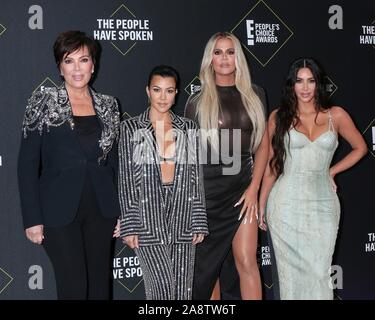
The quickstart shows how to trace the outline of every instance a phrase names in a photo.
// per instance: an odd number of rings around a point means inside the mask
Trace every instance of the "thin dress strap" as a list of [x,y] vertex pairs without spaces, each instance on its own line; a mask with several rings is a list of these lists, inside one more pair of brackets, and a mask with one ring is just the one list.
[[335,132],[334,123],[333,125],[333,120],[330,109],[328,109],[328,118],[329,116],[328,123],[328,130],[334,132]]

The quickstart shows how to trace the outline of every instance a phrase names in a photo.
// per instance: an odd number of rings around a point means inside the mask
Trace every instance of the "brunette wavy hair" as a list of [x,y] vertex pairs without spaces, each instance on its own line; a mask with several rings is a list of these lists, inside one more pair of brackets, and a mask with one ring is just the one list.
[[282,96],[280,106],[277,111],[275,117],[276,126],[274,134],[272,138],[272,144],[274,155],[270,163],[271,169],[277,177],[284,173],[284,165],[286,154],[286,149],[284,137],[288,134],[291,127],[296,127],[300,121],[298,115],[298,103],[294,88],[297,78],[298,71],[302,68],[308,68],[312,73],[316,84],[315,95],[315,102],[316,118],[320,110],[328,109],[328,101],[326,91],[326,78],[323,70],[316,61],[311,58],[299,58],[290,65],[289,69],[282,92]]

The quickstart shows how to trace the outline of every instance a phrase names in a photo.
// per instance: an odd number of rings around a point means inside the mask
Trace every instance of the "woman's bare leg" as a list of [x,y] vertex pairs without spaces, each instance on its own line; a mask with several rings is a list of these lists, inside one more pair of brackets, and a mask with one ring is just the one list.
[[250,223],[241,223],[232,242],[233,253],[236,265],[240,278],[240,283],[241,295],[243,300],[262,300],[262,293],[260,275],[256,257],[258,234],[258,227],[257,222],[255,219]]
[[220,283],[218,278],[215,284],[215,286],[212,292],[212,294],[210,300],[221,300]]

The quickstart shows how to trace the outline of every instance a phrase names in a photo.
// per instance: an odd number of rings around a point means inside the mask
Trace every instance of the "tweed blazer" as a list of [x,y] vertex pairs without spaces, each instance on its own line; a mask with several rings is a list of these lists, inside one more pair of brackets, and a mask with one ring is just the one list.
[[123,121],[120,127],[119,154],[119,193],[121,212],[121,237],[138,234],[139,244],[144,246],[150,245],[192,242],[193,233],[208,234],[208,230],[205,203],[202,169],[199,163],[199,137],[196,123],[176,115],[171,111],[172,125],[176,146],[176,156],[173,185],[173,192],[170,205],[171,211],[170,218],[167,222],[166,205],[164,201],[159,155],[153,127],[149,119],[149,108],[143,113],[136,117]]
[[23,134],[18,159],[18,175],[19,189],[24,226],[26,228],[40,224],[51,227],[60,227],[68,224],[73,220],[77,212],[84,184],[86,174],[89,173],[101,212],[105,217],[120,216],[120,211],[117,190],[117,173],[118,165],[117,144],[120,122],[117,102],[113,97],[95,92],[90,88],[94,109],[101,127],[101,136],[98,142],[98,158],[92,161],[88,160],[80,144],[77,134],[74,129],[74,121],[67,91],[64,84],[57,88],[49,88],[33,93],[28,102],[25,113],[22,130]]

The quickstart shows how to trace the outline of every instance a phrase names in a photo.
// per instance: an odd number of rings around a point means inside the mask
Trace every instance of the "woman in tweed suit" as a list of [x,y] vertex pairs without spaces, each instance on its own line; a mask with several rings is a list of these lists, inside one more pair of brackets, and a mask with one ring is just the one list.
[[191,299],[195,252],[195,245],[203,240],[204,236],[208,234],[201,170],[198,159],[199,142],[196,124],[192,121],[175,115],[170,109],[174,103],[177,91],[178,77],[177,73],[173,68],[166,66],[157,66],[151,71],[146,89],[151,106],[141,115],[125,121],[121,124],[119,150],[119,188],[121,211],[121,236],[126,244],[135,250],[143,271],[147,300],[158,300]]

